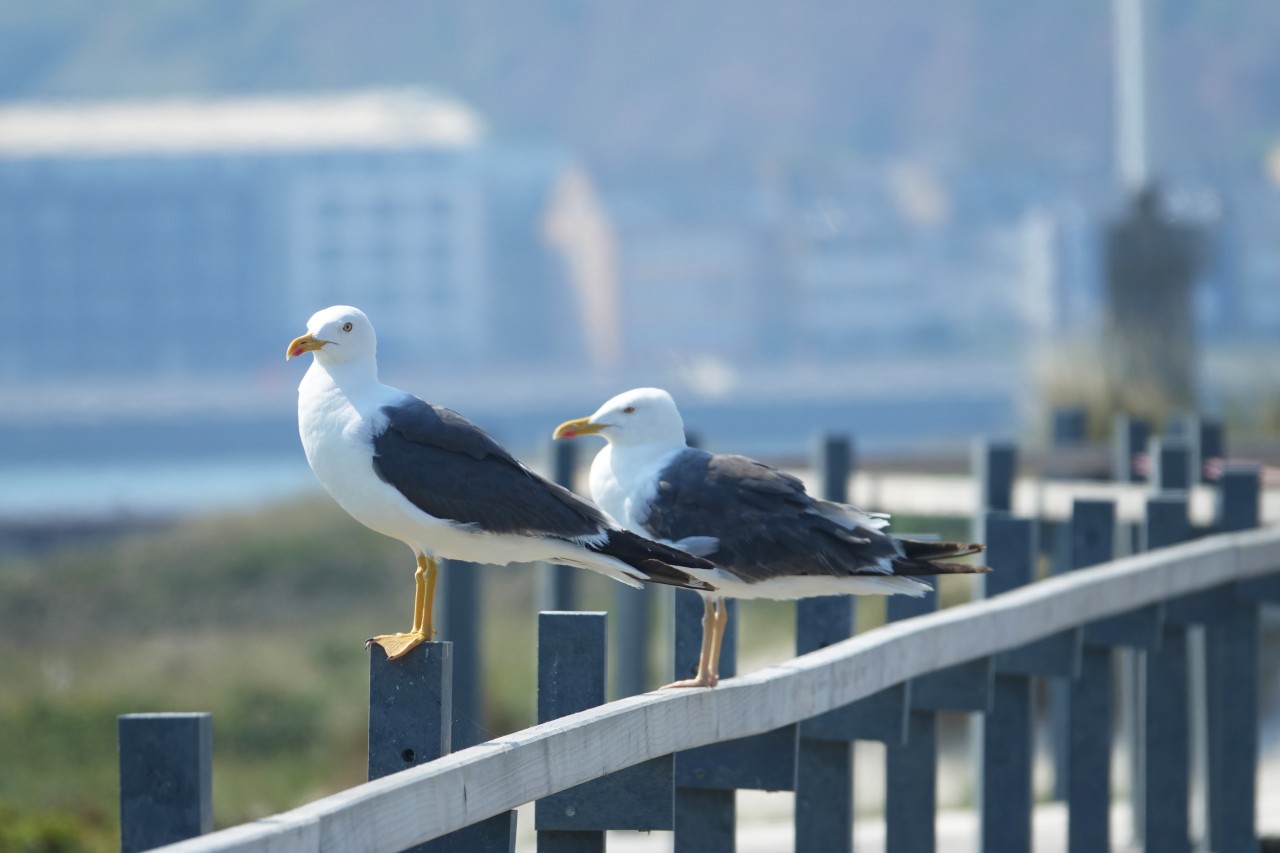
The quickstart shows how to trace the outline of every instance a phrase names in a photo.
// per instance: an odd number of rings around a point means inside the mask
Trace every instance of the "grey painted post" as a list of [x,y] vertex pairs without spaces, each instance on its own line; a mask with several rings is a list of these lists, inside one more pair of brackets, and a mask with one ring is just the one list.
[[[379,647],[370,649],[370,696],[368,762],[368,779],[373,780],[441,757],[451,752],[453,721],[452,688],[454,652],[453,643],[434,641],[419,645],[398,660],[390,661]],[[409,849],[414,853],[511,853],[515,842],[516,812],[510,811]]]
[[842,503],[848,502],[848,479],[854,468],[853,462],[854,454],[852,440],[847,436],[830,434],[821,436],[815,451],[815,466],[820,478],[820,493],[825,499]]
[[[1032,678],[1024,672],[1003,671],[998,660],[992,709],[985,717],[982,732],[982,767],[980,788],[981,850],[990,853],[1031,849],[1033,806],[1033,736],[1034,720]],[[982,577],[985,595],[991,596],[1020,587],[1033,582],[1037,551],[1034,520],[1011,517],[1002,513],[991,513],[985,519],[986,562],[994,568],[991,574]]]
[[1260,524],[1260,503],[1261,473],[1257,465],[1232,465],[1224,470],[1217,495],[1216,512],[1216,526],[1219,532],[1229,532],[1257,528]]
[[1172,416],[1165,424],[1165,437],[1187,448],[1187,475],[1189,483],[1201,483],[1200,473],[1202,470],[1201,441],[1203,434],[1202,422],[1197,413],[1184,413]]
[[[538,850],[554,852],[604,850],[605,829],[668,830],[674,828],[673,759],[669,754],[587,782],[539,800],[535,806],[535,827],[538,831]],[[604,704],[606,691],[607,627],[605,613],[539,613],[538,670],[538,719],[541,723]]]
[[1202,420],[1200,424],[1199,445],[1199,468],[1198,481],[1205,483],[1213,482],[1205,468],[1205,463],[1209,460],[1214,459],[1219,460],[1219,465],[1226,455],[1223,425],[1218,421]]
[[[796,726],[792,725],[758,735],[687,750],[676,755],[676,785],[674,850],[678,853],[721,853],[735,849],[735,789],[742,788],[777,791],[795,789]],[[702,599],[695,593],[678,589],[675,594],[673,671],[676,679],[688,678],[694,674],[699,653],[703,610]],[[737,601],[727,600],[728,618],[719,670],[722,681],[736,672]]]
[[455,750],[471,746],[482,741],[482,685],[480,677],[481,653],[478,606],[481,567],[471,563],[441,560],[439,570],[440,584],[443,588],[443,606],[439,620],[439,637],[452,643],[452,690],[451,697],[453,716],[452,743]]
[[1066,447],[1083,443],[1087,437],[1087,412],[1082,406],[1058,406],[1053,409],[1052,414],[1051,445],[1055,447]]
[[[1230,620],[1205,627],[1207,691],[1208,763],[1207,785],[1209,845],[1214,850],[1253,851],[1258,849],[1255,825],[1256,769],[1258,765],[1259,606],[1255,600],[1238,600]],[[1217,527],[1221,533],[1256,528],[1260,515],[1260,470],[1255,466],[1232,467],[1224,472],[1219,493]]]
[[[936,775],[937,765],[936,714],[927,711],[913,710],[908,715],[906,743],[886,745],[886,853],[930,853],[936,849]],[[920,798],[913,809],[910,800],[915,797]]]
[[650,585],[640,590],[620,584],[612,584],[615,603],[616,641],[613,659],[617,697],[636,695],[646,691],[650,659],[649,628],[655,600],[660,593]]
[[1119,482],[1143,482],[1146,478],[1134,464],[1134,457],[1147,449],[1150,432],[1149,423],[1145,420],[1131,417],[1124,414],[1117,414],[1113,423],[1112,466],[1112,478]]
[[[852,742],[810,739],[803,736],[802,729],[796,752],[795,850],[852,851],[853,811]],[[831,596],[797,601],[796,652],[803,655],[852,636],[855,625],[855,604],[852,596]],[[848,502],[847,484],[852,465],[852,444],[846,436],[826,435],[821,438],[814,459],[821,478],[821,494],[827,500]]]
[[1156,492],[1188,490],[1191,484],[1191,451],[1186,442],[1179,438],[1152,438],[1149,443],[1149,453],[1152,489]]
[[[1190,850],[1189,825],[1190,738],[1187,625],[1165,623],[1160,649],[1140,653],[1140,697],[1143,740],[1141,773],[1143,780],[1142,795],[1137,805],[1137,824],[1147,850],[1176,852]],[[1151,496],[1147,502],[1144,548],[1148,550],[1175,545],[1191,537],[1186,493]]]
[[617,638],[614,659],[616,695],[620,698],[645,692],[647,688],[649,653],[648,634],[655,592],[649,585],[642,589],[634,589],[621,584],[613,584]]
[[[991,658],[984,658],[954,666],[911,680],[906,742],[886,743],[886,797],[885,812],[887,853],[916,853],[935,850],[936,777],[937,773],[936,711],[955,710],[988,712],[991,708],[994,666]],[[931,590],[921,598],[895,594],[886,600],[886,621],[893,621],[933,612],[937,605],[937,591]]]
[[368,745],[368,778],[372,780],[447,755],[451,751],[452,707],[453,643],[435,641],[421,644],[396,661],[388,660],[382,648],[370,648],[370,703]]
[[[576,569],[564,565],[546,564],[543,578],[542,609],[552,611],[571,611],[576,609],[578,595]],[[572,490],[577,459],[577,446],[573,441],[551,441],[551,479],[559,485]]]
[[[537,721],[541,723],[603,704],[606,672],[606,616],[602,613],[541,612],[539,616]],[[535,827],[538,831],[537,846],[539,853],[604,853],[606,832],[558,829],[547,826],[556,817],[577,818],[573,795],[576,788],[538,801],[535,807]]]
[[1167,435],[1182,442],[1188,447],[1190,480],[1194,483],[1210,482],[1204,467],[1205,461],[1215,458],[1221,460],[1224,455],[1223,430],[1221,423],[1203,418],[1195,413],[1176,415],[1170,419],[1166,431]]
[[[886,853],[924,853],[935,850],[936,775],[937,757],[936,734],[936,714],[930,710],[922,710],[912,707],[907,716],[907,735],[902,743],[885,743],[886,784],[885,801]],[[886,621],[893,621],[934,611],[936,604],[936,593],[932,592],[919,599],[895,595],[886,599]]]
[[1017,449],[1014,443],[980,440],[973,445],[973,466],[974,476],[979,486],[978,513],[993,510],[1011,511],[1013,507],[1013,490],[1017,468]]
[[[734,789],[730,787],[702,788],[681,786],[676,788],[674,850],[678,853],[729,853],[735,849],[736,806]],[[674,623],[673,673],[676,680],[692,677],[695,673],[700,647],[703,606],[701,597],[692,592],[676,590],[674,604]],[[736,640],[738,617],[737,601],[727,600],[728,616],[720,663],[721,678],[730,677],[736,670]],[[701,782],[708,774],[707,768],[696,768],[691,773]],[[679,785],[683,762],[677,756],[677,783]]]
[[[1121,675],[1120,712],[1122,731],[1129,747],[1127,751],[1130,774],[1130,800],[1134,816],[1133,828],[1137,840],[1145,840],[1145,823],[1142,817],[1146,812],[1147,758],[1145,752],[1149,738],[1145,730],[1147,724],[1142,709],[1147,674],[1153,664],[1141,651],[1122,649],[1119,653]],[[1192,485],[1193,455],[1185,440],[1177,432],[1163,439],[1153,438],[1149,440],[1150,483],[1153,491],[1166,494],[1183,494]],[[1178,644],[1185,646],[1185,631],[1172,641],[1171,654],[1176,654]],[[1155,662],[1175,669],[1178,662],[1171,660]],[[1177,720],[1163,719],[1157,725],[1176,724]],[[1157,538],[1164,534],[1164,527],[1156,531]],[[1151,649],[1153,655],[1159,655],[1160,649]],[[1157,785],[1165,784],[1167,780],[1158,780]],[[1136,547],[1144,547],[1140,541]]]
[[[1110,849],[1110,766],[1112,735],[1112,655],[1109,647],[1086,645],[1082,653],[1080,676],[1070,683],[1067,718],[1066,792],[1068,804],[1068,853],[1088,853]],[[1114,552],[1115,508],[1112,501],[1075,500],[1070,535],[1070,566],[1078,569],[1108,561]]]
[[210,713],[125,714],[118,718],[121,846],[122,853],[133,853],[192,838],[212,830],[212,729]]

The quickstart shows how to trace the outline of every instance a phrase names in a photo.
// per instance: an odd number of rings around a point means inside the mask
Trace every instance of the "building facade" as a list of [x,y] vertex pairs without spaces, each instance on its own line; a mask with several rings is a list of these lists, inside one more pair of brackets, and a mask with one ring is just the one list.
[[[570,311],[542,316],[541,306],[563,303],[565,269],[539,230],[541,216],[569,162],[560,152],[514,152],[486,143],[479,118],[457,101],[417,90],[329,96],[0,108],[0,306],[19,323],[0,340],[0,380],[128,379],[252,373],[280,361],[282,343],[316,309],[339,303],[356,304],[375,318],[384,360],[405,364],[422,360],[441,366],[474,365],[503,357],[541,358],[548,332],[572,352],[576,323]],[[503,328],[500,317],[513,313],[562,326]]]

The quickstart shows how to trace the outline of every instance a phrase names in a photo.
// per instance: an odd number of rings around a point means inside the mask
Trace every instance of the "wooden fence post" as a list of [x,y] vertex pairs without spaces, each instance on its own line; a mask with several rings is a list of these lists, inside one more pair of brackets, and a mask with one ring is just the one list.
[[1219,460],[1219,465],[1225,457],[1226,453],[1223,423],[1215,421],[1202,420],[1200,426],[1198,454],[1198,481],[1204,483],[1211,483],[1214,479],[1205,467],[1205,463],[1211,459]]
[[[1208,762],[1207,796],[1209,845],[1214,850],[1248,851],[1257,850],[1255,819],[1255,777],[1258,758],[1258,713],[1260,622],[1258,601],[1241,597],[1236,603],[1229,620],[1205,627],[1207,692]],[[1217,526],[1218,532],[1232,532],[1257,527],[1260,515],[1260,470],[1255,466],[1240,466],[1224,470],[1219,492]]]
[[1141,482],[1148,479],[1135,464],[1135,457],[1146,450],[1150,434],[1150,426],[1146,420],[1131,417],[1125,414],[1117,414],[1113,422],[1112,459],[1112,479],[1118,482]]
[[1217,496],[1216,511],[1216,527],[1218,532],[1231,532],[1257,528],[1261,522],[1260,480],[1261,473],[1258,467],[1253,465],[1234,465],[1224,470]]
[[368,753],[368,778],[372,780],[446,755],[451,751],[452,709],[453,643],[436,641],[421,644],[396,661],[390,661],[379,647],[370,648],[370,679]]
[[[887,853],[921,853],[935,850],[936,783],[937,767],[936,712],[944,710],[987,712],[991,706],[994,668],[992,658],[983,658],[916,678],[911,683],[906,738],[900,743],[886,743],[886,791],[885,812]],[[934,612],[937,606],[937,590],[931,590],[921,598],[895,594],[886,600],[886,621],[890,622]],[[929,819],[921,819],[927,810]]]
[[[535,806],[535,827],[538,832],[537,849],[543,853],[585,853],[604,850],[606,829],[667,830],[674,828],[673,755],[656,758],[538,800]],[[562,612],[539,613],[538,666],[538,723],[542,723],[604,704],[606,687],[607,633],[606,615],[602,613]]]
[[[453,643],[436,641],[420,644],[398,660],[390,661],[379,647],[370,649],[370,694],[368,776],[371,780],[442,757],[451,751],[453,720],[452,693]],[[516,812],[509,811],[412,848],[413,853],[509,853],[514,849]]]
[[[795,810],[795,850],[851,851],[853,824],[853,743],[848,740],[823,740],[807,738],[802,726],[796,749]],[[855,605],[853,595],[800,599],[796,605],[796,651],[798,655],[814,651],[852,636],[855,628]],[[826,499],[843,503],[848,502],[847,485],[852,466],[853,453],[851,441],[846,436],[826,435],[821,438],[815,456],[815,465],[821,479],[820,493]]]
[[1154,492],[1181,491],[1189,490],[1191,484],[1192,456],[1190,448],[1183,438],[1151,438],[1148,452],[1151,469],[1150,478]]
[[1014,443],[985,440],[979,440],[973,445],[972,467],[979,490],[977,513],[981,514],[989,510],[1013,511],[1013,493],[1017,467],[1017,447]]
[[[1067,707],[1066,794],[1068,804],[1068,850],[1072,853],[1090,853],[1110,849],[1110,767],[1112,736],[1112,657],[1110,648],[1089,644],[1082,651],[1081,675],[1070,683]],[[1076,500],[1074,505],[1070,533],[1070,565],[1073,570],[1108,561],[1114,552],[1115,511],[1113,502]]]
[[203,713],[168,713],[128,714],[118,717],[121,853],[133,853],[188,839],[211,831],[213,827],[212,799],[211,714]]
[[[1020,662],[1007,655],[997,656],[992,708],[983,720],[981,782],[978,792],[981,821],[981,850],[988,853],[1031,849],[1033,797],[1033,736],[1034,722],[1032,670],[1054,665],[1031,660],[1026,649]],[[993,573],[981,577],[985,596],[995,595],[1034,582],[1036,555],[1035,520],[1016,518],[1000,512],[987,514],[985,521],[986,562],[993,567]],[[1062,640],[1041,641],[1041,656],[1051,661],[1066,659],[1065,665],[1073,668],[1078,650],[1078,636],[1074,631]],[[1066,647],[1056,652],[1047,642]]]
[[[1139,660],[1139,700],[1142,737],[1141,752],[1141,793],[1135,804],[1135,823],[1146,849],[1179,853],[1190,849],[1189,824],[1190,739],[1187,623],[1179,619],[1172,601],[1167,611],[1160,649],[1141,653]],[[1151,496],[1147,502],[1144,550],[1150,550],[1178,544],[1191,538],[1186,493]]]
[[1189,453],[1189,474],[1191,483],[1211,483],[1204,466],[1207,459],[1222,459],[1224,455],[1223,431],[1221,423],[1201,417],[1193,413],[1173,416],[1166,425],[1166,435],[1179,440],[1187,446]]
[[1051,446],[1056,447],[1068,447],[1081,444],[1087,440],[1087,411],[1082,405],[1055,406],[1052,411],[1051,436]]
[[[735,790],[741,788],[777,791],[794,790],[795,781],[796,725],[789,725],[762,734],[713,744],[677,753],[675,767],[676,792],[674,853],[724,853],[735,849]],[[703,607],[701,596],[689,591],[675,590],[673,671],[676,679],[688,678],[694,674],[699,653]],[[720,663],[720,680],[732,677],[736,671],[737,627],[739,623],[737,601],[725,600],[729,614]]]
[[[551,611],[572,611],[576,609],[578,597],[576,569],[559,564],[546,564],[544,568],[541,609]],[[550,445],[551,465],[551,479],[557,484],[569,489],[573,488],[577,457],[577,445],[571,441],[552,441]]]
[[649,629],[655,594],[650,584],[639,590],[620,584],[612,584],[615,599],[616,645],[613,657],[615,672],[615,691],[618,698],[641,694],[647,691],[649,653]]
[[[1145,752],[1148,739],[1143,711],[1147,661],[1140,650],[1119,649],[1118,656],[1120,674],[1119,714],[1122,737],[1126,743],[1130,783],[1130,804],[1132,811],[1135,842],[1145,839],[1146,785],[1147,781]],[[1173,495],[1182,494],[1194,483],[1192,453],[1186,443],[1177,432],[1162,439],[1149,439],[1149,480],[1155,494]],[[1151,531],[1145,531],[1142,524],[1130,526],[1125,524],[1122,533],[1130,535],[1128,548],[1115,554],[1119,556],[1140,551],[1150,547]],[[1158,504],[1155,537],[1158,542],[1170,529],[1166,517],[1177,512]],[[1151,649],[1151,654],[1158,654],[1163,643],[1163,628],[1160,643]],[[1185,633],[1171,642],[1175,644],[1186,639]]]
[[439,569],[443,595],[443,606],[439,621],[441,638],[452,644],[452,747],[455,751],[482,742],[483,687],[480,675],[482,650],[478,606],[480,596],[481,566],[465,562],[441,560]]

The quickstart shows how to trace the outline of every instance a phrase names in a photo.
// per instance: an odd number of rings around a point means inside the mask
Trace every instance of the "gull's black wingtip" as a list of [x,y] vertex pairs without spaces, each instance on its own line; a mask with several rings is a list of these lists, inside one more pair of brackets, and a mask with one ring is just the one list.
[[678,549],[645,538],[625,530],[612,529],[605,542],[592,548],[605,555],[613,557],[639,570],[649,577],[650,582],[703,592],[710,592],[716,589],[713,585],[697,578],[683,569],[690,568],[712,570],[717,567],[711,562]]

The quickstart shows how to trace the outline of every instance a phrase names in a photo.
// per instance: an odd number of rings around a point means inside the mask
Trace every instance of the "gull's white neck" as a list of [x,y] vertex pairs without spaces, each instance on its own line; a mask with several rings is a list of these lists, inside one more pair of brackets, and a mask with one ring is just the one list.
[[300,396],[304,397],[310,394],[325,396],[336,395],[346,399],[357,411],[368,412],[368,407],[384,405],[390,396],[399,396],[403,394],[382,384],[378,379],[376,360],[372,358],[341,361],[333,361],[314,358],[299,387]]
[[610,441],[599,451],[591,466],[589,482],[593,500],[620,524],[635,532],[644,533],[643,525],[648,514],[647,505],[652,498],[656,484],[656,476],[668,463],[673,456],[687,448],[684,442],[658,441],[639,443],[619,443]]
[[606,447],[610,452],[611,465],[620,480],[629,481],[648,471],[656,464],[666,462],[673,454],[685,449],[687,445],[683,441],[655,440],[641,443],[631,443],[609,442]]

